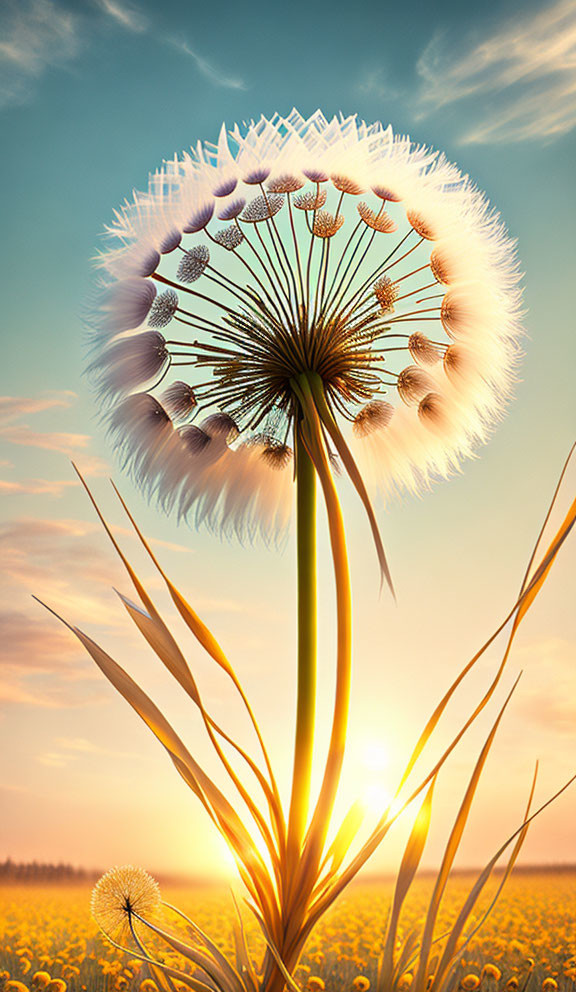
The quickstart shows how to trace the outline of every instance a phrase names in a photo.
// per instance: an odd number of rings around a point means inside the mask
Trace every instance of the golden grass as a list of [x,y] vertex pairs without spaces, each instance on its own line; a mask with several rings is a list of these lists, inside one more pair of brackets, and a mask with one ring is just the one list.
[[[89,913],[90,895],[88,886],[4,887],[0,891],[0,989],[10,992],[107,992],[156,992],[146,966],[122,954],[101,938]],[[453,989],[480,988],[480,992],[525,991],[543,992],[573,992],[576,988],[576,871],[520,874],[513,876],[491,917],[466,949],[464,960],[456,972]],[[374,982],[377,957],[383,949],[383,937],[392,891],[392,882],[357,884],[326,915],[312,935],[295,976],[299,984],[315,992],[368,992],[365,980]],[[209,931],[224,952],[233,955],[233,905],[229,894],[215,889],[181,888],[163,893],[168,901],[174,901],[204,929]],[[415,882],[400,925],[401,935],[422,921],[430,895],[432,880],[424,878]],[[453,924],[471,883],[470,877],[457,875],[451,883],[438,923],[441,932]],[[255,958],[260,959],[263,943],[255,922],[246,918],[250,946]],[[181,968],[177,954],[166,954],[164,959]]]

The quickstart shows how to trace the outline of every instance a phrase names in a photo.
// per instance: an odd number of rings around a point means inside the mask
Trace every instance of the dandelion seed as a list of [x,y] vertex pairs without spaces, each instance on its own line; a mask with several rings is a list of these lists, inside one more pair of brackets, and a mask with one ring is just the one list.
[[177,278],[183,283],[189,284],[198,280],[204,272],[210,260],[210,253],[208,248],[202,244],[194,247],[185,253],[180,262],[177,273]]
[[96,922],[106,935],[120,942],[130,938],[133,926],[138,927],[137,915],[144,919],[152,917],[158,912],[161,904],[160,890],[154,879],[145,870],[128,865],[112,869],[100,878],[93,890],[91,901],[91,912]]
[[431,342],[429,338],[420,332],[415,332],[408,338],[408,348],[414,360],[425,365],[434,365],[441,359],[441,352],[438,346]]
[[294,198],[294,206],[300,210],[309,211],[318,211],[325,205],[327,198],[327,194],[326,190],[318,190],[317,192],[309,191]]
[[149,327],[160,328],[165,327],[172,319],[179,305],[179,301],[178,296],[174,290],[170,289],[157,296],[152,305],[148,320]]
[[258,196],[249,203],[242,213],[241,218],[245,223],[256,224],[272,218],[279,212],[284,203],[284,197],[280,194],[272,193],[268,195],[263,194]]
[[222,247],[230,251],[236,250],[242,243],[244,239],[244,236],[240,230],[234,226],[231,226],[215,232],[212,236],[214,241]]
[[398,288],[389,277],[383,276],[375,282],[373,286],[373,292],[377,299],[381,309],[384,313],[392,311],[395,302],[398,296]]
[[313,227],[313,232],[315,236],[324,239],[332,238],[340,229],[344,223],[344,215],[335,216],[324,210],[320,210],[315,217]]
[[357,209],[362,219],[370,228],[381,233],[392,233],[397,230],[397,226],[390,216],[383,212],[378,213],[370,208],[363,200],[358,205]]
[[372,401],[359,411],[355,418],[353,427],[354,431],[357,436],[364,436],[376,430],[380,430],[386,427],[390,422],[394,414],[394,407],[390,404],[383,401]]
[[180,420],[188,416],[197,405],[197,400],[193,389],[188,383],[181,381],[175,381],[166,389],[162,395],[162,405],[173,420]]

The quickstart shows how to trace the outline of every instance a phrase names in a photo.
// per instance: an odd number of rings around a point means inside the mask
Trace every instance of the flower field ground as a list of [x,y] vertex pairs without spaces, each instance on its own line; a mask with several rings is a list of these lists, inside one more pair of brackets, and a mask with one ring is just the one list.
[[[0,990],[11,992],[156,992],[146,968],[137,960],[121,953],[101,938],[89,912],[90,885],[61,885],[43,887],[6,885],[0,887]],[[573,992],[576,988],[576,869],[540,872],[518,872],[509,882],[502,897],[487,923],[464,950],[463,959],[454,976],[453,988],[471,992],[516,992]],[[393,882],[368,881],[351,888],[321,922],[308,944],[296,975],[299,985],[310,992],[367,992],[376,985],[376,972]],[[175,903],[218,942],[224,952],[233,956],[233,904],[227,890],[189,886],[163,890],[164,900]],[[438,933],[444,932],[454,920],[472,881],[465,873],[452,879]],[[404,933],[421,923],[433,881],[425,877],[416,884],[402,924]],[[245,923],[256,960],[260,958],[261,942],[245,911]],[[407,971],[402,983],[408,991],[411,977]],[[171,960],[183,966],[175,954]]]

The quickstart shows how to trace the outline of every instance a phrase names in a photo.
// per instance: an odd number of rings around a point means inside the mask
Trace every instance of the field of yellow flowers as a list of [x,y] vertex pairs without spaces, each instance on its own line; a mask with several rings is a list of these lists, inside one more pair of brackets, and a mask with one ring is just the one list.
[[[0,888],[0,992],[157,992],[144,965],[117,950],[100,937],[89,913],[89,887],[78,885],[5,887]],[[468,992],[556,992],[576,992],[576,871],[519,874],[512,878],[491,918],[467,948],[453,987]],[[309,992],[368,992],[374,980],[392,888],[387,882],[369,882],[351,889],[327,916],[311,938],[295,978]],[[233,955],[232,927],[234,916],[230,895],[215,889],[181,888],[163,893],[165,899],[178,905],[218,942],[224,952]],[[469,889],[470,878],[455,876],[440,924],[440,932],[449,927]],[[403,922],[404,931],[410,930],[421,920],[432,883],[425,879],[417,883]],[[247,929],[257,961],[262,947],[253,925],[246,919]],[[410,973],[402,980],[407,991],[410,985]]]

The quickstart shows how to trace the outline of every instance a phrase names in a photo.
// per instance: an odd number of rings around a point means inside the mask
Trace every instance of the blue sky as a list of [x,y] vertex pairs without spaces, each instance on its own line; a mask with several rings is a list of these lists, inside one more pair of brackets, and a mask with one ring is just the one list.
[[[199,139],[214,140],[225,123],[289,110],[355,113],[442,149],[484,188],[518,242],[526,289],[526,352],[515,401],[493,440],[460,475],[421,500],[407,500],[381,514],[399,595],[397,609],[377,598],[377,578],[365,566],[366,526],[350,493],[344,489],[357,594],[356,724],[396,755],[452,675],[511,604],[547,501],[574,435],[574,152],[576,128],[576,3],[538,4],[373,4],[147,3],[21,1],[1,7],[0,111],[5,142],[0,162],[2,213],[3,346],[0,457],[4,591],[1,624],[3,648],[0,730],[12,756],[0,775],[12,812],[10,831],[0,847],[15,857],[62,857],[97,865],[140,857],[148,866],[196,868],[219,854],[203,822],[154,747],[66,636],[33,606],[29,593],[44,595],[99,638],[127,664],[142,665],[143,676],[185,720],[185,711],[146,656],[139,658],[109,587],[122,579],[70,471],[69,457],[76,457],[115,519],[121,519],[107,489],[108,464],[121,477],[101,432],[82,369],[85,359],[80,313],[90,280],[90,259],[112,211],[163,160]],[[121,479],[123,490],[176,575],[237,655],[237,663],[272,735],[291,720],[293,686],[293,548],[290,540],[283,553],[219,544],[206,534],[195,535],[147,507],[127,479]],[[515,710],[502,737],[501,761],[485,791],[486,811],[504,789],[503,814],[514,827],[535,757],[543,757],[543,795],[576,767],[576,625],[571,607],[575,557],[571,544],[524,633],[515,666],[526,668]],[[565,822],[576,810],[574,794],[551,812],[526,853],[533,860],[576,860]],[[156,798],[132,786],[144,767],[155,777],[162,800],[176,810],[160,852],[152,836],[161,821]],[[485,814],[465,853],[476,862],[501,838]],[[38,803],[70,826],[48,838],[34,823]],[[228,690],[197,659],[214,705],[233,706]],[[324,675],[329,679],[331,589],[323,593]],[[93,838],[95,810],[130,827]],[[132,831],[143,811],[152,829],[134,848]],[[277,760],[287,772],[290,747],[276,743]],[[461,698],[464,709],[483,683],[481,676]],[[197,833],[193,852],[185,845],[191,827]],[[452,784],[466,769],[464,751]],[[422,685],[413,697],[414,671]],[[272,695],[269,657],[275,663]]]

